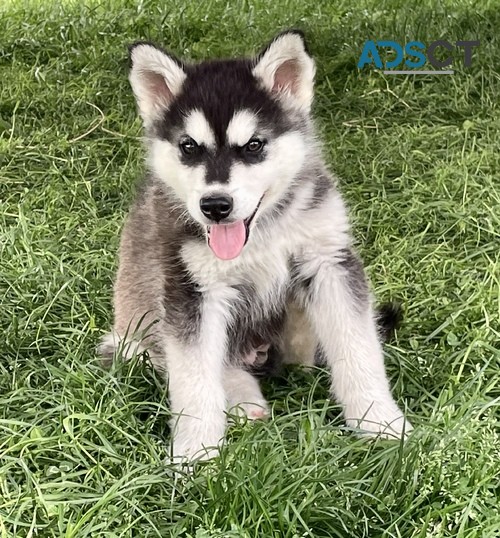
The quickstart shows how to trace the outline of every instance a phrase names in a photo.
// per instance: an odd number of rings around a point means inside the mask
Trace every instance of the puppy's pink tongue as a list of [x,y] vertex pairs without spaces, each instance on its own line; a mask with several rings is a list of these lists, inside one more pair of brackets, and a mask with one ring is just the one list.
[[246,228],[243,220],[241,220],[231,224],[218,224],[210,226],[209,233],[209,246],[218,258],[225,260],[229,260],[237,257],[241,252],[245,244],[246,236]]

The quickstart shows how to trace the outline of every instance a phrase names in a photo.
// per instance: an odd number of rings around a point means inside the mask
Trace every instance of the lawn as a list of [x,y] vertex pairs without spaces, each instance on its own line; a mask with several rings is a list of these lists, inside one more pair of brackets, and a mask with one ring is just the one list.
[[[402,0],[327,1],[321,0],[175,2],[162,0],[52,3],[4,0],[0,7],[0,319],[2,354],[0,365],[0,537],[69,537],[247,537],[500,537],[500,296],[500,1],[407,2]],[[304,29],[318,65],[315,113],[328,161],[350,206],[356,238],[379,302],[398,299],[405,308],[405,322],[386,348],[386,363],[397,400],[406,410],[416,429],[406,443],[359,440],[344,427],[338,406],[328,399],[326,373],[291,369],[265,383],[265,392],[274,406],[268,422],[235,424],[219,458],[197,467],[192,474],[175,473],[167,466],[169,408],[162,382],[147,364],[135,361],[103,370],[95,354],[95,343],[111,323],[111,293],[119,234],[137,179],[144,169],[141,128],[127,79],[126,45],[138,39],[154,40],[187,57],[223,56],[257,51],[274,33],[289,26]],[[452,76],[387,75],[368,66],[359,71],[357,63],[366,39],[419,40],[427,44],[439,38],[450,40],[481,39],[468,69],[457,54]]]

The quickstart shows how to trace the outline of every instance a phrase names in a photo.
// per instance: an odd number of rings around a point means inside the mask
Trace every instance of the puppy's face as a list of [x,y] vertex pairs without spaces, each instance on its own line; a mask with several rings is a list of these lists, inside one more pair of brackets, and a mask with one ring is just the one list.
[[261,214],[281,200],[303,164],[305,139],[303,133],[304,122],[309,113],[313,94],[314,63],[306,51],[302,35],[289,31],[277,37],[256,60],[214,61],[187,66],[150,44],[137,44],[131,48],[132,67],[130,79],[149,140],[149,164],[155,175],[167,184],[185,206],[190,217],[205,227],[209,245],[216,256],[222,259],[232,259],[240,254]]

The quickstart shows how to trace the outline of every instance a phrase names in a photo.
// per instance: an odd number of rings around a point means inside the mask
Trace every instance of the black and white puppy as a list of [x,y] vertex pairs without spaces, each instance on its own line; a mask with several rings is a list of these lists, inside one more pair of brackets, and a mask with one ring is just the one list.
[[310,116],[315,66],[300,32],[290,31],[278,35],[256,58],[207,61],[195,64],[184,63],[150,43],[137,43],[130,48],[130,81],[145,128],[148,171],[123,229],[114,301],[115,317],[113,332],[104,337],[100,350],[103,356],[113,356],[118,348],[125,357],[148,349],[154,365],[166,373],[173,420],[173,457],[211,457],[225,434],[227,410],[235,409],[251,418],[265,417],[268,407],[251,370],[270,347],[281,352],[285,360],[311,364],[318,349],[331,371],[331,391],[342,407],[347,424],[365,434],[399,437],[412,429],[393,399],[386,374],[379,331],[363,267],[353,247],[345,205],[323,161]]

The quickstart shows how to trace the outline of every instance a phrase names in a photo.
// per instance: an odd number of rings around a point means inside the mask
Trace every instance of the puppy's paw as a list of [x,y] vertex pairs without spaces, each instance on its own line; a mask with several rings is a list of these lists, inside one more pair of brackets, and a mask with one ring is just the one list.
[[219,454],[220,443],[216,446],[205,446],[200,443],[193,443],[189,444],[174,439],[171,449],[171,455],[167,459],[167,463],[188,469],[192,468],[192,463],[207,461],[217,457]]
[[269,408],[266,400],[262,398],[258,398],[251,402],[242,402],[235,405],[229,409],[229,415],[235,415],[241,417],[245,417],[250,420],[260,420],[265,419],[269,417]]
[[395,440],[407,437],[413,428],[409,421],[405,419],[403,414],[396,405],[384,406],[380,404],[374,404],[358,419],[351,417],[355,416],[355,412],[349,413],[348,409],[345,410],[346,421],[349,426],[356,430],[357,434],[363,437],[377,437]]
[[269,344],[263,344],[250,351],[248,354],[243,357],[243,363],[244,363],[255,368],[261,367],[267,361],[268,357],[268,353],[270,346]]
[[171,439],[170,462],[181,465],[197,461],[206,461],[219,456],[219,449],[223,443],[226,423],[226,417],[222,410],[212,417],[206,416],[201,419],[186,415],[179,415],[172,421],[171,426],[173,434]]
[[403,437],[406,439],[413,428],[409,421],[408,421],[403,417],[398,417],[397,419],[383,423],[375,423],[364,420],[357,423],[354,427],[359,431],[359,435],[363,437],[379,437],[383,439],[398,440]]

